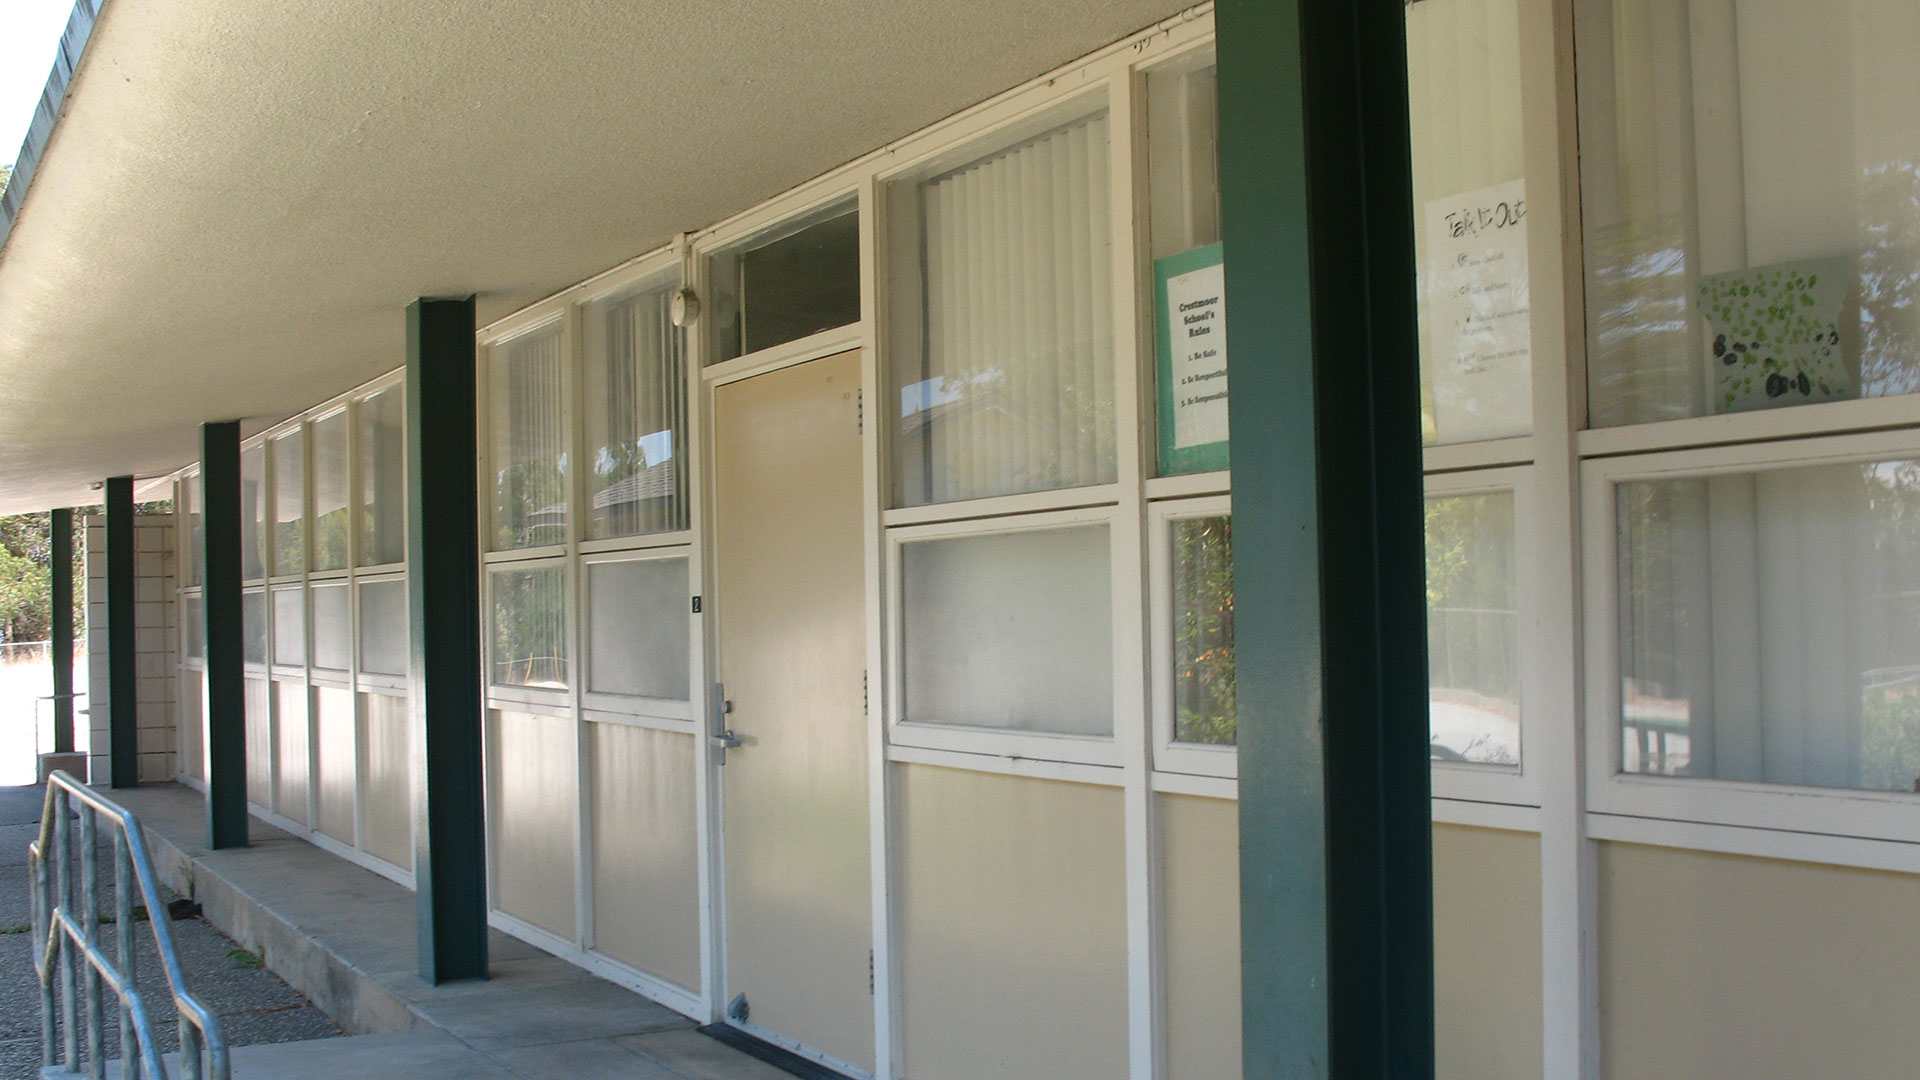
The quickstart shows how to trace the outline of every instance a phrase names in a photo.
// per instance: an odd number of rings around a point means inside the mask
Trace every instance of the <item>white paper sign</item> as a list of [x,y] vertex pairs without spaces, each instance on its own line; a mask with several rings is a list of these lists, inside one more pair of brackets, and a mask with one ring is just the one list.
[[1174,447],[1182,449],[1222,442],[1228,438],[1227,352],[1225,336],[1224,269],[1217,263],[1165,279],[1170,323]]
[[1525,180],[1516,180],[1428,203],[1425,208],[1425,255],[1420,292],[1426,354],[1424,363],[1437,438],[1444,443],[1526,434],[1531,426],[1530,304],[1527,269]]

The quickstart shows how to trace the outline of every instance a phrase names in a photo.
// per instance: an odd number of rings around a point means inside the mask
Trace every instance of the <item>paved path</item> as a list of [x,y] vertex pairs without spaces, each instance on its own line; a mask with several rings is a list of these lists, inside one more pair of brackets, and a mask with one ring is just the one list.
[[[0,787],[0,1079],[21,1080],[40,1076],[40,998],[32,961],[26,848],[37,837],[44,796],[41,787]],[[323,1039],[342,1033],[329,1017],[271,972],[231,954],[240,946],[200,918],[189,918],[171,923],[175,941],[193,988],[219,1016],[230,1043],[235,1046]],[[148,929],[143,924],[137,932],[139,984],[152,1008],[164,1050],[177,1048],[176,1015],[166,992]],[[117,1013],[109,1012],[107,1057],[118,1057]],[[103,867],[102,884],[112,882],[111,863]],[[111,911],[110,886],[102,899]]]

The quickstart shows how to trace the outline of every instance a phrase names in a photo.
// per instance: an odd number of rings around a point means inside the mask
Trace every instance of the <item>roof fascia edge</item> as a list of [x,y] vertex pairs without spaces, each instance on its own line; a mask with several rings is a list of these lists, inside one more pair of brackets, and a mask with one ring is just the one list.
[[55,60],[5,191],[0,197],[0,250],[4,247],[23,202],[33,174],[52,137],[69,88],[79,68],[81,59],[107,0],[77,0],[60,40]]

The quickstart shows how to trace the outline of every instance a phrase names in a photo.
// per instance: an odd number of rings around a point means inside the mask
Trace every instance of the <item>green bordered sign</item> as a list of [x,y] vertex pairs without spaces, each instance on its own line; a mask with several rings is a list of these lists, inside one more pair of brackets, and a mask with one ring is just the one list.
[[1220,470],[1229,467],[1227,357],[1222,244],[1211,244],[1154,261],[1158,334],[1159,464],[1162,475]]

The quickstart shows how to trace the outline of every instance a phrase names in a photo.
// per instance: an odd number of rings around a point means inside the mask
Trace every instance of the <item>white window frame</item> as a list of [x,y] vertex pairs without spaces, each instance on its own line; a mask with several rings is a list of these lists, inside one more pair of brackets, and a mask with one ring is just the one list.
[[1706,447],[1586,460],[1581,466],[1585,602],[1587,806],[1595,814],[1661,819],[1665,822],[1729,826],[1916,844],[1920,842],[1920,795],[1770,783],[1627,774],[1621,772],[1620,709],[1617,485],[1626,482],[1672,480],[1748,474],[1798,467],[1920,457],[1920,431],[1910,429],[1767,443]]
[[[890,655],[896,658],[886,677],[887,729],[891,745],[927,750],[1114,767],[1122,766],[1125,756],[1117,739],[1126,696],[1141,693],[1139,680],[1128,676],[1135,659],[1122,654],[1122,645],[1129,637],[1123,624],[1135,617],[1131,591],[1123,588],[1132,560],[1124,557],[1122,542],[1123,524],[1116,506],[1037,513],[1010,518],[978,519],[889,529],[886,534],[887,638]],[[1108,530],[1111,623],[1112,735],[1098,736],[1022,731],[917,722],[905,719],[905,616],[903,604],[903,547],[914,542],[1061,530],[1096,525]]]
[[1540,803],[1541,768],[1529,761],[1529,745],[1536,745],[1541,713],[1538,667],[1542,654],[1541,643],[1549,632],[1531,598],[1539,594],[1541,569],[1535,564],[1533,546],[1525,542],[1525,532],[1537,519],[1533,467],[1523,465],[1427,474],[1424,480],[1424,499],[1506,493],[1514,499],[1516,585],[1519,630],[1518,655],[1521,760],[1517,766],[1438,760],[1431,760],[1432,793],[1434,798],[1538,807]]
[[1151,701],[1152,767],[1158,772],[1237,779],[1237,744],[1213,745],[1174,741],[1175,716],[1173,556],[1171,532],[1175,522],[1231,515],[1231,496],[1223,495],[1153,502],[1148,508],[1149,645]]
[[[693,577],[692,551],[688,546],[661,546],[620,552],[585,554],[581,555],[578,594],[582,644],[589,646],[577,659],[576,672],[582,708],[593,715],[587,718],[607,722],[624,722],[683,733],[693,733],[695,714],[694,653],[698,648],[698,616],[691,613],[690,600],[697,585]],[[689,644],[688,681],[689,697],[683,700],[591,691],[593,673],[591,656],[592,596],[590,585],[591,571],[596,566],[677,560],[687,564],[689,589],[681,615],[686,620],[684,629]]]

